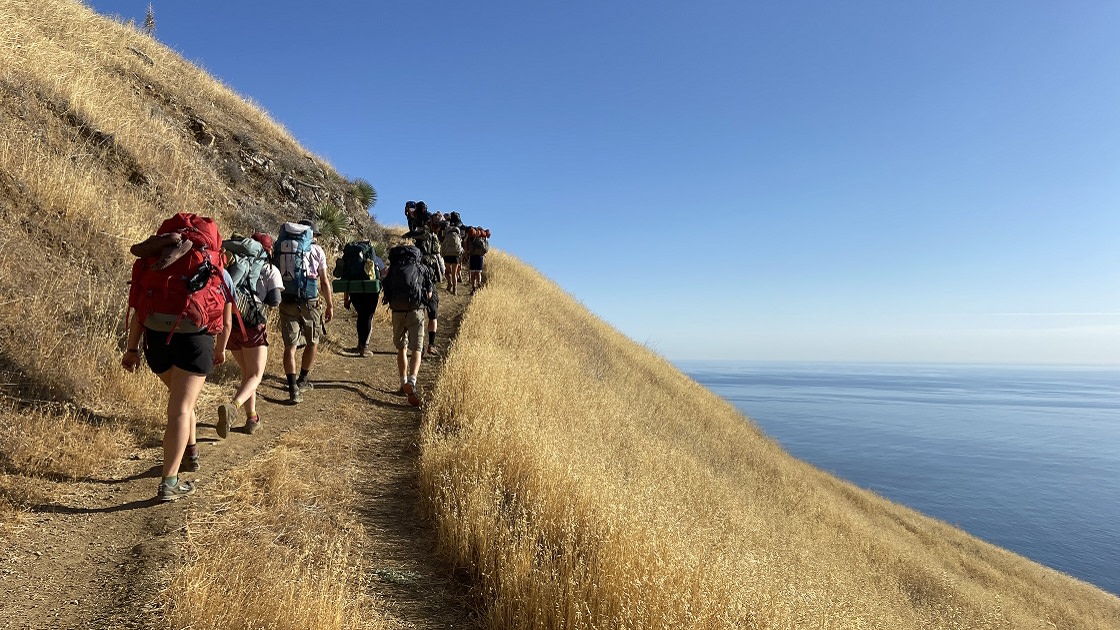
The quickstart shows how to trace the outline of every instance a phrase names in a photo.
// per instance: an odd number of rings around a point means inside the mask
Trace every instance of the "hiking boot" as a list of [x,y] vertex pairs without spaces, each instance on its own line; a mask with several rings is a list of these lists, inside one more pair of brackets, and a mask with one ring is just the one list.
[[223,404],[218,407],[218,420],[216,426],[216,430],[219,437],[224,439],[228,436],[231,425],[231,419],[234,418],[237,412],[237,404],[232,402]]
[[247,434],[251,435],[260,428],[260,423],[259,416],[254,416],[253,418],[247,419],[245,424],[244,429]]
[[299,386],[289,391],[289,404],[295,405],[301,402],[302,398],[301,392]]
[[163,502],[170,502],[194,493],[195,487],[193,483],[180,480],[175,486],[167,486],[161,480],[157,494],[157,498]]
[[200,469],[200,460],[198,455],[193,456],[184,457],[179,469],[187,472],[198,472]]
[[421,403],[420,399],[416,392],[416,386],[411,384],[407,383],[402,387],[407,397],[409,405],[415,407],[419,407]]

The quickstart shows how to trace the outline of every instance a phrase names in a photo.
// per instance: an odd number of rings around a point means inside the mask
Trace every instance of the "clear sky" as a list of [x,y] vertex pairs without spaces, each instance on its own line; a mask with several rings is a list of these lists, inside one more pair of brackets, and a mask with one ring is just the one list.
[[[370,180],[380,195],[373,213],[384,224],[401,224],[405,200],[424,199],[432,209],[460,211],[466,222],[492,228],[492,244],[536,267],[621,331],[671,359],[1120,363],[1120,2],[1058,2],[738,1],[401,2],[254,0],[152,0],[158,38],[267,111],[305,146],[348,177]],[[148,0],[94,0],[90,7],[143,22]]]

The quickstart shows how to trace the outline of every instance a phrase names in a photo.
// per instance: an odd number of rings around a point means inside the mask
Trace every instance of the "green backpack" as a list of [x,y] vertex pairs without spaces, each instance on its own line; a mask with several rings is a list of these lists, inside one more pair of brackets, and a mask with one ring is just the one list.
[[342,257],[337,260],[333,274],[336,278],[332,283],[332,288],[334,292],[357,293],[379,293],[381,289],[381,282],[376,263],[374,246],[368,241],[353,241],[344,246]]

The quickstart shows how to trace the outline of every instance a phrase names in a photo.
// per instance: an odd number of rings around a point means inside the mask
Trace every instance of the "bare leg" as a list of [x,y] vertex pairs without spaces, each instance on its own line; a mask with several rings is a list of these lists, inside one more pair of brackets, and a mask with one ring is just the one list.
[[234,356],[241,370],[242,380],[240,387],[235,395],[234,400],[238,405],[243,407],[247,419],[256,415],[255,406],[257,390],[264,374],[267,360],[267,346],[256,347],[244,348],[234,352]]
[[193,436],[196,420],[194,408],[206,379],[205,375],[187,372],[177,367],[173,367],[159,377],[169,386],[169,396],[167,410],[167,423],[163,440],[164,458],[162,470],[163,477],[172,477],[177,475],[184,451]]

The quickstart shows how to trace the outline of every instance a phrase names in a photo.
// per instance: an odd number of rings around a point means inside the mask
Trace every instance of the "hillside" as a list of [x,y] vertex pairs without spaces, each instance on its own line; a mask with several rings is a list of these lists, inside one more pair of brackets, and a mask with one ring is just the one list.
[[539,273],[506,255],[489,260],[489,283],[466,312],[455,348],[442,370],[424,434],[421,478],[433,504],[443,551],[474,576],[477,590],[487,603],[484,616],[491,628],[914,628],[1022,628],[1112,629],[1120,627],[1120,599],[836,478],[788,455],[732,406],[601,321]]
[[116,365],[129,264],[128,246],[150,234],[162,219],[178,211],[192,211],[216,217],[224,235],[233,231],[276,230],[280,222],[311,217],[328,203],[363,232],[372,233],[376,228],[354,193],[354,185],[300,146],[264,113],[159,43],[133,29],[98,16],[76,1],[0,1],[0,178],[0,340],[0,382],[5,383],[6,401],[35,407],[35,401],[59,402],[89,418],[133,413],[120,400],[142,407],[144,403],[120,385]]
[[[283,406],[277,352],[272,352],[262,395],[263,434],[215,440],[211,418],[199,425],[205,465],[199,494],[166,507],[151,504],[159,467],[164,391],[152,374],[127,375],[120,368],[130,244],[148,235],[164,216],[186,209],[216,217],[223,232],[276,229],[280,222],[335,212],[350,234],[380,238],[356,185],[304,149],[265,113],[149,37],[68,0],[0,0],[0,246],[0,537],[9,553],[0,562],[0,613],[14,627],[331,628],[846,628],[1119,628],[1120,599],[853,486],[792,458],[731,406],[608,326],[532,269],[499,251],[487,258],[487,285],[475,296],[446,296],[438,343],[450,352],[425,364],[421,377],[427,401],[422,414],[397,397],[394,358],[382,314],[373,358],[356,357],[351,316],[340,312],[317,369],[321,385],[296,408]],[[226,366],[205,386],[199,414],[206,419],[236,382],[236,368]]]

